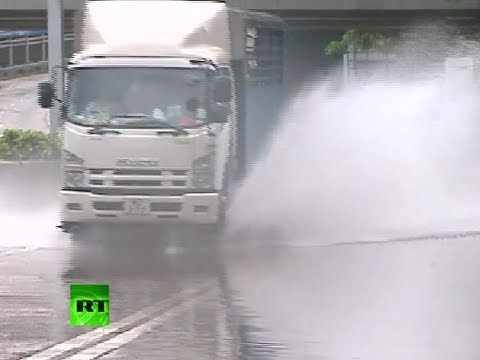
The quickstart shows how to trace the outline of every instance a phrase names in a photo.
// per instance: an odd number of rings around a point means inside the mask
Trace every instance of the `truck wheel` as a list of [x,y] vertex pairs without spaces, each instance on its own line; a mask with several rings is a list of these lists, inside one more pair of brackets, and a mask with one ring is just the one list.
[[62,231],[68,234],[77,235],[81,233],[83,227],[82,226],[80,223],[72,222],[62,222],[58,227],[62,229]]

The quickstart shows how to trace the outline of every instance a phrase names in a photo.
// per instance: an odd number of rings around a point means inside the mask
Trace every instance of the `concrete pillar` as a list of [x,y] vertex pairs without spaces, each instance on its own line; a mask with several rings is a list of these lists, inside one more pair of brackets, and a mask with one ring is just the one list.
[[[56,97],[61,100],[64,98],[64,78],[63,74],[64,58],[63,22],[64,22],[63,0],[48,0],[47,6],[48,12],[48,68],[50,81],[54,84],[56,91]],[[55,101],[53,106],[50,110],[50,131],[55,132],[58,128],[60,124],[61,110],[61,104]]]
[[74,32],[75,34],[73,52],[76,53],[80,51],[82,46],[82,31],[84,16],[85,12],[83,8],[82,9],[76,10],[74,14],[73,27]]

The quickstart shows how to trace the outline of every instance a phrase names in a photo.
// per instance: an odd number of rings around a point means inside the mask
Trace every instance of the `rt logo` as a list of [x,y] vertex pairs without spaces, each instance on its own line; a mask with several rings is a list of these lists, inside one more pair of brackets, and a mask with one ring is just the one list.
[[70,284],[70,322],[71,326],[104,326],[109,325],[109,285],[99,284]]

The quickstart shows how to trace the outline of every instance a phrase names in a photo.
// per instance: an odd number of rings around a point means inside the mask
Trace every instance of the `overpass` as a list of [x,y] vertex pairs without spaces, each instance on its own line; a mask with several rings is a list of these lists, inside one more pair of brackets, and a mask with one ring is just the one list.
[[[477,24],[480,18],[480,0],[224,0],[228,5],[243,9],[266,11],[281,16],[292,29],[309,29],[314,28],[321,29],[342,29],[355,27],[370,28],[401,28],[409,24],[412,19],[451,18],[464,25]],[[0,7],[0,29],[30,29],[47,28],[47,0],[2,0]],[[75,19],[80,20],[85,0],[63,0],[65,32],[74,32]]]
[[[480,3],[478,0],[224,0],[229,5],[244,9],[267,10],[273,9],[284,10],[472,10],[479,9]],[[2,0],[1,9],[10,10],[47,10],[47,0]],[[63,0],[63,5],[66,10],[77,10],[83,7],[85,0]]]

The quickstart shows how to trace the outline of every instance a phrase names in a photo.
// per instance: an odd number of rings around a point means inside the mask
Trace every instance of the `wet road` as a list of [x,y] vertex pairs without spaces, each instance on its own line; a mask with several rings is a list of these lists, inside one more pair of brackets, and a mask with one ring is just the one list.
[[[13,212],[7,222],[2,215],[2,245],[0,251],[0,313],[1,359],[11,359],[52,346],[40,354],[67,355],[76,350],[80,355],[60,358],[92,359],[103,354],[105,359],[415,359],[478,359],[480,351],[476,336],[480,330],[478,305],[480,298],[479,277],[480,237],[474,234],[422,240],[322,246],[288,246],[248,248],[221,247],[208,237],[174,236],[150,229],[99,230],[72,244],[70,237],[56,230],[54,207],[42,207],[42,201],[54,196],[53,187],[43,187],[43,197],[36,198],[38,219],[34,213]],[[111,325],[103,332],[76,338],[92,329],[71,328],[68,323],[68,283],[109,283],[111,291]],[[16,191],[12,192],[20,205],[32,204],[31,197],[23,200],[21,188],[27,189],[26,183],[17,182]],[[2,195],[2,207],[7,203]],[[68,339],[75,339],[57,347]]]
[[[54,196],[55,187],[36,168],[36,176],[25,176],[23,182],[16,178],[14,191],[9,193],[10,204],[2,191],[2,206],[11,205],[14,197],[18,206],[6,222],[2,215],[3,240],[0,256],[1,277],[0,288],[1,358],[9,359],[73,338],[88,330],[71,328],[68,324],[68,283],[107,283],[111,286],[111,326],[153,305],[152,314],[127,321],[123,328],[132,332],[112,344],[103,342],[93,347],[89,341],[79,340],[56,351],[61,355],[65,348],[93,352],[88,359],[107,352],[106,359],[138,358],[143,359],[236,359],[240,350],[247,359],[283,358],[288,359],[437,359],[477,359],[480,349],[476,344],[479,291],[478,285],[480,246],[476,235],[453,238],[315,247],[270,247],[221,250],[210,240],[202,238],[192,239],[169,237],[165,234],[152,236],[153,231],[134,229],[94,233],[86,242],[70,243],[70,237],[57,231],[54,203],[48,204]],[[182,297],[180,292],[194,290],[195,286],[206,287],[206,294]],[[34,181],[42,195],[34,199],[28,191]],[[242,306],[235,315],[227,308],[238,300]],[[14,186],[3,175],[2,189]],[[35,212],[22,212],[21,207],[34,207]],[[144,328],[137,327],[155,320]],[[185,300],[194,300],[183,307]]]
[[[173,234],[158,228],[96,230],[74,239],[55,228],[58,223],[56,197],[58,178],[55,168],[2,166],[0,173],[0,359],[230,359],[279,359],[378,360],[393,359],[444,360],[480,358],[480,345],[477,340],[480,329],[480,261],[480,235],[475,234],[475,218],[469,218],[469,225],[446,226],[456,234],[390,242],[394,236],[379,237],[379,242],[367,243],[351,237],[349,244],[337,244],[329,239],[293,239],[280,243],[277,238],[231,239],[223,238],[219,243],[212,237],[186,232]],[[111,323],[106,329],[74,328],[69,326],[68,301],[69,283],[110,283]],[[461,228],[471,232],[462,234]]]

